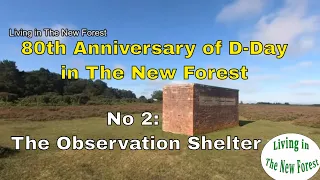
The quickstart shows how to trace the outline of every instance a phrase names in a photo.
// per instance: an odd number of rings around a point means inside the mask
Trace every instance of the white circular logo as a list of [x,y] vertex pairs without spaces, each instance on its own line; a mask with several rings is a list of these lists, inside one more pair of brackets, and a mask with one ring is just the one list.
[[296,180],[308,180],[316,174],[319,169],[320,165],[320,150],[316,143],[308,137],[298,134],[289,133],[280,135],[270,140],[265,146],[262,152],[261,157],[261,162],[264,169],[267,174],[271,177],[276,180],[285,180],[289,179]]

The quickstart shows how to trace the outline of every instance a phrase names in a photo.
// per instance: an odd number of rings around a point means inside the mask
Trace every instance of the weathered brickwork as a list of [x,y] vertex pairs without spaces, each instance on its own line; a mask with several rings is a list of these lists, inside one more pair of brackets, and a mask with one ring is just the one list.
[[196,84],[174,84],[163,87],[163,123],[162,125],[163,131],[181,134],[192,135],[203,134],[226,128],[237,126],[239,125],[238,104],[238,90],[218,87]]

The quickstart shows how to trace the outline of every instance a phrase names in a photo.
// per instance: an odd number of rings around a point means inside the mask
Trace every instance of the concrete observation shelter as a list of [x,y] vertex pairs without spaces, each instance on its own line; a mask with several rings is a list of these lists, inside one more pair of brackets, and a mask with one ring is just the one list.
[[239,90],[219,87],[191,83],[186,84],[172,84],[163,87],[163,117],[162,130],[166,132],[189,135],[196,135],[203,134],[226,128],[234,127],[239,125],[239,112],[238,108]]

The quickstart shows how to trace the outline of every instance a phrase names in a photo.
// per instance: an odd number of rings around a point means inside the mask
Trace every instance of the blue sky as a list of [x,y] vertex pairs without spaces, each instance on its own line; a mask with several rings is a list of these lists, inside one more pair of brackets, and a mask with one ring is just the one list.
[[[7,59],[16,61],[19,69],[29,71],[43,67],[55,72],[60,72],[60,64],[65,64],[69,67],[75,67],[79,69],[80,77],[87,78],[89,73],[83,69],[85,65],[105,65],[111,68],[124,67],[126,74],[126,79],[106,81],[111,87],[133,90],[138,96],[143,95],[149,96],[153,90],[161,89],[165,84],[171,83],[193,82],[239,89],[240,93],[240,99],[246,102],[266,101],[273,102],[308,103],[320,103],[320,76],[318,72],[320,65],[319,54],[320,6],[320,2],[313,0],[238,0],[216,1],[205,0],[188,2],[180,0],[172,1],[148,1],[144,0],[132,1],[111,0],[107,1],[102,0],[83,3],[71,0],[67,1],[57,0],[51,3],[45,3],[39,0],[25,2],[25,1],[3,1],[0,10],[3,14],[0,18],[0,59]],[[27,38],[17,37],[8,37],[9,28],[41,29],[49,26],[54,29],[64,28],[77,29],[85,28],[92,29],[108,29],[108,37],[92,38],[58,38],[67,45],[68,55],[45,56],[34,55],[26,56],[21,54],[21,42]],[[115,39],[122,43],[149,43],[153,44],[180,43],[197,44],[196,52],[191,59],[185,59],[184,56],[146,55],[135,56],[131,55],[114,55],[72,56],[72,50],[77,40],[82,40],[86,43],[111,43]],[[183,65],[194,65],[199,68],[239,68],[243,65],[247,66],[249,70],[248,74],[249,80],[194,80],[182,81],[182,69]],[[251,56],[244,53],[238,56],[229,56],[227,44],[229,40],[239,41],[246,45],[251,40],[258,40],[264,43],[288,43],[289,47],[284,58],[278,60],[273,56]],[[145,65],[149,68],[178,68],[176,79],[171,81],[130,80],[130,70],[132,65]],[[223,40],[222,54],[206,56],[201,53],[201,46],[207,43],[214,43],[219,39]],[[50,39],[42,38],[47,41]]]

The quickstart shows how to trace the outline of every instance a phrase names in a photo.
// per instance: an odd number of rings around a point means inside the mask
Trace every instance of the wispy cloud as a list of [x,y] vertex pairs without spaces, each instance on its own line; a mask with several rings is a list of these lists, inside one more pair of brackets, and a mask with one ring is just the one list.
[[290,87],[298,88],[301,87],[307,87],[320,86],[320,80],[302,80],[294,84],[290,85]]
[[280,70],[286,71],[290,71],[299,70],[300,68],[304,68],[311,67],[313,65],[312,61],[304,61],[302,62],[301,62],[291,66],[284,67]]
[[315,96],[316,94],[317,93],[309,92],[296,92],[298,93],[294,93],[294,95],[299,96]]
[[264,5],[268,2],[265,0],[235,0],[235,1],[225,6],[219,13],[216,18],[217,21],[222,22],[229,21],[233,21],[239,19],[241,19],[245,17],[249,17],[255,14],[258,14],[262,12]]
[[299,53],[304,52],[311,49],[315,47],[315,40],[316,34],[320,29],[320,14],[314,15],[308,15],[308,0],[285,0],[285,4],[283,8],[276,12],[261,17],[254,27],[254,32],[248,32],[250,39],[260,40],[265,43],[278,43],[282,44],[286,43],[289,44],[288,51],[295,53]]

